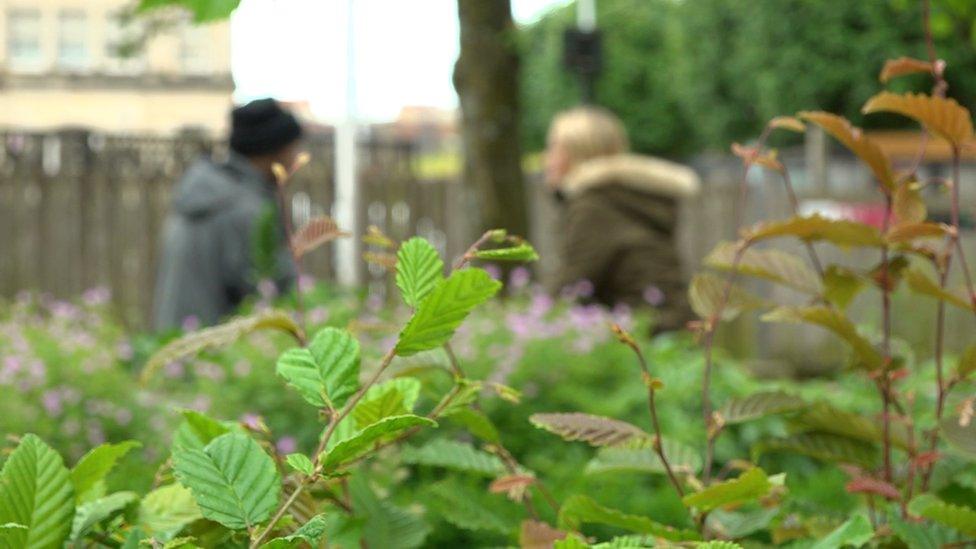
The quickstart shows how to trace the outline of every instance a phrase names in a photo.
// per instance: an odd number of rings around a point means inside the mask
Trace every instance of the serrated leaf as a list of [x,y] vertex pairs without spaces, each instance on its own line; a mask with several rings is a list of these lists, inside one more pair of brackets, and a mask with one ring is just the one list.
[[917,239],[930,238],[944,238],[948,233],[950,228],[946,225],[941,223],[925,222],[901,224],[892,227],[885,235],[885,239],[892,244],[903,244],[910,243]]
[[774,518],[780,513],[780,509],[775,507],[769,508],[755,507],[746,510],[728,511],[717,509],[710,514],[711,527],[723,537],[738,539],[767,528]]
[[203,450],[183,449],[173,452],[173,467],[176,478],[191,491],[204,517],[233,529],[251,528],[267,519],[277,506],[281,486],[280,477],[274,462],[250,436],[236,433],[228,433],[214,439]]
[[320,514],[313,517],[290,535],[273,539],[266,543],[261,545],[261,549],[288,549],[302,547],[301,542],[307,543],[309,547],[319,547],[319,542],[326,533],[329,526],[328,520],[326,514]]
[[921,196],[918,185],[913,181],[909,180],[899,186],[896,190],[893,196],[893,212],[899,225],[906,224],[914,224],[924,222],[927,216],[927,208],[925,203]]
[[949,416],[942,419],[940,423],[940,431],[942,436],[950,445],[966,455],[971,459],[976,459],[976,420],[971,420],[965,425],[961,425],[958,417]]
[[475,448],[471,444],[440,438],[431,441],[420,447],[403,447],[400,458],[402,462],[409,464],[422,465],[444,468],[464,472],[469,472],[489,476],[496,476],[504,472],[505,468],[500,459],[496,456]]
[[888,92],[881,92],[868,100],[862,109],[862,113],[893,112],[911,118],[921,124],[930,132],[942,137],[958,148],[973,139],[973,127],[969,111],[953,99],[919,94],[908,93],[901,95]]
[[766,495],[772,487],[772,484],[763,470],[757,467],[753,467],[743,473],[737,478],[713,484],[698,492],[686,495],[682,500],[686,505],[695,507],[702,511],[707,512],[728,505],[742,503],[756,500]]
[[915,268],[910,268],[904,275],[910,289],[914,292],[927,297],[931,297],[948,303],[955,306],[966,310],[973,311],[974,307],[971,301],[956,293],[942,288],[920,270]]
[[146,383],[166,364],[186,358],[207,349],[212,349],[229,345],[245,335],[258,330],[273,329],[289,333],[297,338],[302,337],[303,333],[301,329],[287,313],[274,310],[268,310],[244,317],[240,317],[219,325],[188,334],[169,343],[152,355],[147,362],[142,374],[142,382]]
[[457,483],[440,482],[432,486],[426,491],[430,499],[429,503],[432,509],[449,523],[466,530],[496,532],[502,534],[507,534],[512,530],[513,526],[487,506],[482,505],[477,494]]
[[756,393],[740,399],[733,399],[720,409],[719,413],[725,424],[735,424],[750,421],[771,415],[780,414],[799,410],[806,407],[806,403],[798,397],[781,391],[769,391]]
[[76,510],[69,538],[74,541],[80,540],[96,524],[120,514],[128,506],[139,499],[138,493],[130,492],[118,492],[80,505]]
[[437,283],[417,309],[415,313],[401,333],[396,348],[397,355],[407,356],[438,347],[446,343],[473,308],[491,298],[501,287],[501,283],[493,279],[482,269],[468,268],[455,271],[447,278]]
[[829,330],[849,344],[857,357],[859,365],[871,371],[878,369],[883,365],[883,359],[880,352],[865,338],[859,333],[854,325],[841,311],[825,306],[811,306],[809,307],[780,307],[764,315],[761,320],[768,322],[807,323],[818,325]]
[[3,541],[10,547],[35,549],[60,547],[69,534],[75,509],[73,489],[68,469],[64,465],[62,458],[36,435],[26,434],[7,459],[0,473],[0,525],[9,523],[25,526],[26,530],[14,527],[6,531]]
[[915,497],[908,505],[909,512],[915,515],[952,528],[970,537],[976,537],[976,510],[971,508],[944,502],[932,494],[922,494]]
[[971,373],[976,372],[976,344],[971,344],[963,351],[958,360],[956,368],[956,375],[961,379],[967,378]]
[[287,350],[278,359],[276,370],[306,401],[318,407],[340,408],[359,388],[360,355],[359,342],[347,331],[332,327],[326,327],[318,332],[306,348],[295,348]]
[[222,435],[235,430],[240,431],[239,427],[228,422],[221,422],[194,410],[181,410],[183,420],[174,434],[172,445],[173,450],[182,449],[202,449],[214,439]]
[[845,309],[856,296],[865,286],[865,280],[857,273],[849,269],[835,265],[829,265],[824,272],[823,289],[823,295],[825,300],[833,304],[840,309]]
[[138,526],[147,533],[159,539],[166,539],[178,533],[187,525],[204,517],[190,490],[178,484],[170,484],[156,489],[145,496],[140,503],[138,515]]
[[373,444],[386,437],[416,426],[437,426],[436,422],[427,418],[414,415],[401,415],[388,417],[363,429],[351,437],[336,444],[331,450],[327,451],[323,464],[326,471],[331,471],[345,462],[353,459],[370,450]]
[[834,114],[820,111],[798,113],[798,117],[808,122],[815,124],[832,136],[862,160],[870,169],[883,188],[894,189],[895,181],[888,158],[877,144],[865,136],[862,130],[854,126],[845,118]]
[[[821,290],[821,284],[817,274],[810,269],[803,260],[796,256],[788,253],[772,249],[762,250],[750,248],[744,252],[738,265],[738,272],[748,275],[773,281],[807,293],[819,294]],[[728,271],[732,269],[738,244],[733,243],[721,243],[713,249],[704,261],[706,265],[712,268]]]
[[878,230],[871,226],[852,221],[826,218],[818,214],[807,216],[799,216],[780,221],[760,222],[744,231],[744,237],[751,242],[756,242],[774,238],[791,236],[806,241],[826,241],[841,247],[880,247],[884,245],[884,240]]
[[893,514],[889,519],[889,525],[896,536],[905,543],[908,549],[940,549],[947,545],[960,541],[960,536],[953,530],[941,525],[928,523],[918,523],[906,521]]
[[787,437],[764,439],[753,445],[752,451],[753,459],[757,459],[762,455],[769,452],[783,452],[804,455],[829,463],[847,463],[867,467],[873,467],[878,462],[878,451],[872,444],[837,435],[824,433],[801,433]]
[[[845,411],[832,406],[824,402],[816,402],[793,419],[795,423],[809,431],[829,433],[870,443],[880,443],[883,437],[882,430],[880,424],[861,414]],[[904,428],[893,425],[890,434],[892,444],[902,449],[907,449],[907,437]]]
[[103,444],[91,450],[82,457],[71,471],[70,476],[75,493],[76,501],[80,503],[100,497],[104,494],[104,479],[114,467],[118,460],[125,456],[131,449],[141,447],[141,443],[134,441],[125,441],[117,444]]
[[458,413],[469,409],[469,406],[477,400],[478,395],[482,389],[482,384],[480,381],[461,378],[455,381],[456,387],[456,391],[446,393],[436,407],[440,409],[439,417],[450,417]]
[[694,276],[689,287],[689,301],[694,312],[702,319],[709,319],[718,314],[721,308],[721,320],[728,321],[734,319],[743,311],[759,307],[763,304],[760,299],[746,292],[734,284],[727,300],[725,298],[728,281],[721,277],[708,273],[699,273]]
[[530,416],[529,421],[535,426],[555,434],[568,441],[584,441],[594,446],[616,446],[633,445],[652,439],[649,434],[637,427],[629,423],[610,418],[582,413],[540,413]]
[[310,220],[297,231],[292,238],[292,248],[294,253],[300,258],[306,255],[317,248],[333,240],[343,237],[349,237],[350,233],[339,229],[335,221],[331,218],[327,216],[318,216]]
[[[637,448],[627,448],[615,447],[601,448],[595,457],[588,462],[584,470],[585,474],[592,474],[626,472],[636,472],[654,474],[666,474],[665,469],[656,453],[648,446]],[[702,464],[701,457],[695,449],[668,438],[662,438],[662,448],[672,470],[677,474],[695,475],[700,471]]]
[[398,377],[370,387],[364,396],[353,410],[352,414],[359,428],[363,428],[389,416],[408,414],[412,412],[420,393],[421,385],[420,381],[414,378],[406,377]]
[[311,476],[314,471],[313,463],[309,457],[300,453],[293,453],[286,456],[285,462],[295,470],[304,474],[307,476]]
[[462,408],[450,414],[450,419],[462,425],[473,435],[489,443],[498,443],[500,439],[500,435],[497,429],[491,421],[483,412],[467,408]]
[[474,255],[477,259],[492,261],[513,261],[526,262],[537,261],[539,257],[535,249],[530,243],[524,241],[516,245],[509,247],[476,251]]
[[415,237],[403,243],[397,253],[396,272],[396,283],[406,304],[411,307],[417,308],[429,293],[443,278],[444,264],[437,251],[426,239]]
[[932,63],[925,61],[903,56],[896,59],[890,59],[886,61],[880,74],[879,79],[882,83],[886,83],[893,78],[909,74],[922,73],[932,74]]
[[353,475],[348,483],[353,508],[366,519],[361,528],[362,534],[359,538],[364,540],[369,548],[398,549],[412,549],[422,545],[429,530],[426,522],[416,514],[400,508],[387,501],[380,500],[372,491],[364,475]]
[[854,516],[812,545],[811,549],[838,549],[845,547],[852,546],[856,548],[862,546],[871,540],[874,535],[874,530],[867,518],[859,514]]
[[701,539],[699,533],[688,530],[681,530],[656,522],[649,518],[641,516],[628,514],[602,505],[587,496],[575,495],[566,499],[559,510],[558,519],[558,525],[560,529],[578,531],[583,523],[594,523],[607,525],[625,529],[637,533],[648,534],[671,541],[692,541]]

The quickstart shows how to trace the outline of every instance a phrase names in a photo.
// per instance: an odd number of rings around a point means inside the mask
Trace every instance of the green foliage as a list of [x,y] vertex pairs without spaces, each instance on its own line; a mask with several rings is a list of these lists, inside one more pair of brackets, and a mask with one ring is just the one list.
[[156,489],[147,494],[140,502],[137,521],[138,527],[147,533],[152,535],[158,539],[167,540],[171,538],[189,524],[204,517],[190,490],[179,484],[169,484]]
[[9,457],[0,472],[0,524],[23,525],[27,528],[11,527],[0,540],[12,547],[39,548],[60,547],[70,532],[75,511],[74,494],[69,472],[58,454],[32,433],[23,437],[16,449]]
[[838,549],[849,546],[860,547],[864,545],[874,537],[874,530],[867,518],[862,515],[856,515],[834,530],[828,535],[818,541],[813,545],[813,549]]
[[69,538],[73,541],[78,541],[96,525],[121,513],[130,505],[139,500],[139,495],[133,492],[117,492],[110,495],[89,501],[80,505],[76,510]]
[[328,327],[317,333],[307,348],[296,348],[286,351],[278,360],[276,370],[307,402],[318,407],[340,408],[359,387],[358,377],[360,365],[360,350],[358,341],[346,331]]
[[763,316],[763,320],[769,322],[808,323],[817,325],[829,330],[849,344],[852,348],[857,358],[857,364],[869,370],[878,369],[882,363],[882,357],[876,348],[863,336],[858,331],[854,324],[842,313],[835,309],[823,306],[811,306],[809,307],[781,307],[770,312]]
[[672,541],[689,541],[701,538],[695,531],[680,530],[658,523],[646,517],[627,514],[601,505],[591,498],[580,495],[575,495],[567,499],[560,508],[558,522],[561,529],[578,531],[583,523],[597,523],[621,528],[634,532],[650,535]]
[[780,391],[756,393],[741,399],[732,400],[720,409],[719,413],[725,424],[735,424],[750,421],[771,415],[779,414],[796,411],[806,407],[806,403],[801,399],[793,395]]
[[617,446],[638,444],[651,438],[646,432],[628,423],[619,420],[582,413],[549,413],[532,415],[529,421],[537,427],[553,433],[569,441],[583,441],[595,446]]
[[238,7],[240,0],[140,0],[138,7],[139,11],[145,11],[176,6],[187,10],[192,16],[195,23],[203,23],[224,20],[230,17],[231,13]]
[[[656,453],[649,447],[628,448],[608,447],[599,450],[596,456],[587,463],[585,471],[588,474],[617,473],[627,471],[665,475],[665,468]],[[673,440],[663,438],[662,445],[665,456],[674,473],[694,475],[700,471],[702,464],[701,457],[697,450]]]
[[76,499],[80,504],[103,496],[105,492],[104,482],[106,477],[116,465],[117,461],[126,455],[132,449],[141,447],[141,443],[134,441],[127,441],[117,444],[103,444],[91,450],[82,457],[71,471],[70,476]]
[[695,507],[705,512],[729,505],[753,501],[766,495],[773,485],[763,470],[757,467],[753,467],[734,479],[716,483],[698,492],[686,495],[682,501],[687,505]]
[[474,493],[457,483],[440,482],[431,486],[427,492],[430,498],[430,507],[447,521],[456,526],[465,530],[496,532],[502,534],[510,532],[514,526],[490,509],[482,504],[480,494]]
[[284,537],[276,538],[261,546],[264,549],[288,549],[302,547],[301,542],[305,542],[312,547],[316,547],[325,534],[329,525],[325,514],[320,514],[312,518],[299,528],[293,534]]
[[929,494],[922,494],[915,497],[909,504],[908,509],[913,514],[952,528],[969,537],[976,537],[976,510],[968,507],[943,502],[936,496]]
[[281,487],[279,475],[273,461],[252,438],[242,434],[228,433],[214,439],[203,450],[191,449],[176,450],[173,454],[173,466],[175,474],[180,483],[190,489],[204,517],[217,522],[229,528],[251,528],[267,519],[277,504]]
[[424,299],[443,277],[444,264],[438,253],[431,244],[422,238],[414,237],[402,244],[397,254],[396,273],[396,283],[400,290],[404,301],[409,307],[417,308]]
[[323,465],[327,471],[331,471],[348,461],[352,460],[369,451],[372,445],[382,439],[402,432],[413,427],[428,426],[437,426],[436,422],[427,418],[414,415],[403,415],[386,417],[376,423],[370,425],[348,438],[341,441],[328,451],[323,461]]
[[407,356],[438,347],[448,341],[457,328],[473,308],[491,298],[501,287],[501,283],[492,279],[484,270],[471,268],[454,271],[449,277],[438,283],[421,304],[402,332],[396,346],[397,355]]
[[976,422],[970,421],[964,424],[959,418],[950,416],[943,419],[940,425],[941,434],[952,446],[971,459],[976,460]]
[[479,250],[474,253],[475,257],[482,260],[493,261],[508,261],[525,262],[536,261],[540,258],[533,246],[527,242],[523,241],[513,246],[493,249]]
[[308,476],[312,475],[314,471],[314,467],[313,463],[309,457],[300,453],[293,453],[286,456],[286,462],[291,468]]
[[362,399],[353,410],[352,415],[359,427],[364,428],[390,416],[407,414],[412,412],[421,390],[421,382],[414,378],[400,377],[374,385],[367,390]]
[[[764,250],[749,248],[743,254],[737,266],[737,271],[744,274],[777,282],[804,292],[816,295],[821,292],[821,282],[816,273],[806,265],[802,259],[794,255],[774,249]],[[708,266],[717,269],[728,271],[732,270],[737,248],[736,243],[723,243],[715,247],[703,262]]]
[[488,476],[496,476],[502,474],[505,470],[504,466],[499,458],[486,452],[476,449],[470,444],[441,438],[437,438],[420,447],[405,447],[401,454],[401,459],[404,463],[431,466]]
[[876,465],[878,461],[878,452],[875,446],[856,439],[825,433],[812,432],[814,433],[802,433],[786,437],[777,437],[765,439],[753,445],[752,452],[753,458],[757,459],[765,453],[774,452],[787,452],[811,457],[830,463],[843,463],[869,467]]
[[193,410],[182,410],[181,414],[183,419],[173,437],[172,447],[174,451],[182,449],[197,449],[201,450],[214,439],[231,431],[234,427],[225,423],[220,422]]

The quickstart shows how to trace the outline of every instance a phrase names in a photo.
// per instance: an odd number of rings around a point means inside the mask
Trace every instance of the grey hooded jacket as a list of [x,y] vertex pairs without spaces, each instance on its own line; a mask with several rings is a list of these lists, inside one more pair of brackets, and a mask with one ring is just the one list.
[[[227,162],[218,164],[209,159],[202,159],[192,165],[176,187],[169,214],[163,228],[161,253],[154,299],[154,328],[159,329],[178,327],[189,317],[194,317],[202,325],[212,325],[235,310],[246,296],[255,292],[257,280],[254,257],[256,237],[260,218],[268,212],[277,210],[273,186],[243,157],[232,153]],[[275,281],[281,290],[292,282],[295,273],[286,244],[284,232],[279,223],[275,223],[275,236],[278,245],[275,254]]]

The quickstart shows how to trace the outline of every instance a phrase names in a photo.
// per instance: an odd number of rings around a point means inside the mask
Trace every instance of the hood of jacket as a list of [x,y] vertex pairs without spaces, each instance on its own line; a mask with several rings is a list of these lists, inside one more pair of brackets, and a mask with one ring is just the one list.
[[647,156],[632,154],[623,154],[596,158],[582,163],[568,174],[561,187],[562,192],[568,199],[594,188],[611,185],[620,185],[635,191],[672,199],[688,198],[698,194],[700,187],[699,177],[691,168],[672,162]]
[[199,160],[189,168],[177,187],[172,203],[174,211],[188,218],[206,217],[220,210],[230,207],[235,201],[240,200],[242,193],[253,194],[255,198],[266,199],[272,198],[273,189],[250,163],[244,158],[233,154],[226,163],[217,163],[207,158]]

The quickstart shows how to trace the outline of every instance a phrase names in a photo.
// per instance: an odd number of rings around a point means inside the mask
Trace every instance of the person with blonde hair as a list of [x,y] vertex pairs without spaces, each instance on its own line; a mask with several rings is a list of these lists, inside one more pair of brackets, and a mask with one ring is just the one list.
[[561,264],[554,282],[556,290],[583,286],[586,299],[610,306],[624,304],[632,307],[651,306],[657,310],[655,330],[679,330],[691,317],[675,234],[680,201],[699,192],[699,178],[690,168],[664,160],[630,153],[626,132],[620,120],[607,110],[594,107],[581,107],[557,114],[549,128],[545,170],[546,183],[563,204]]

